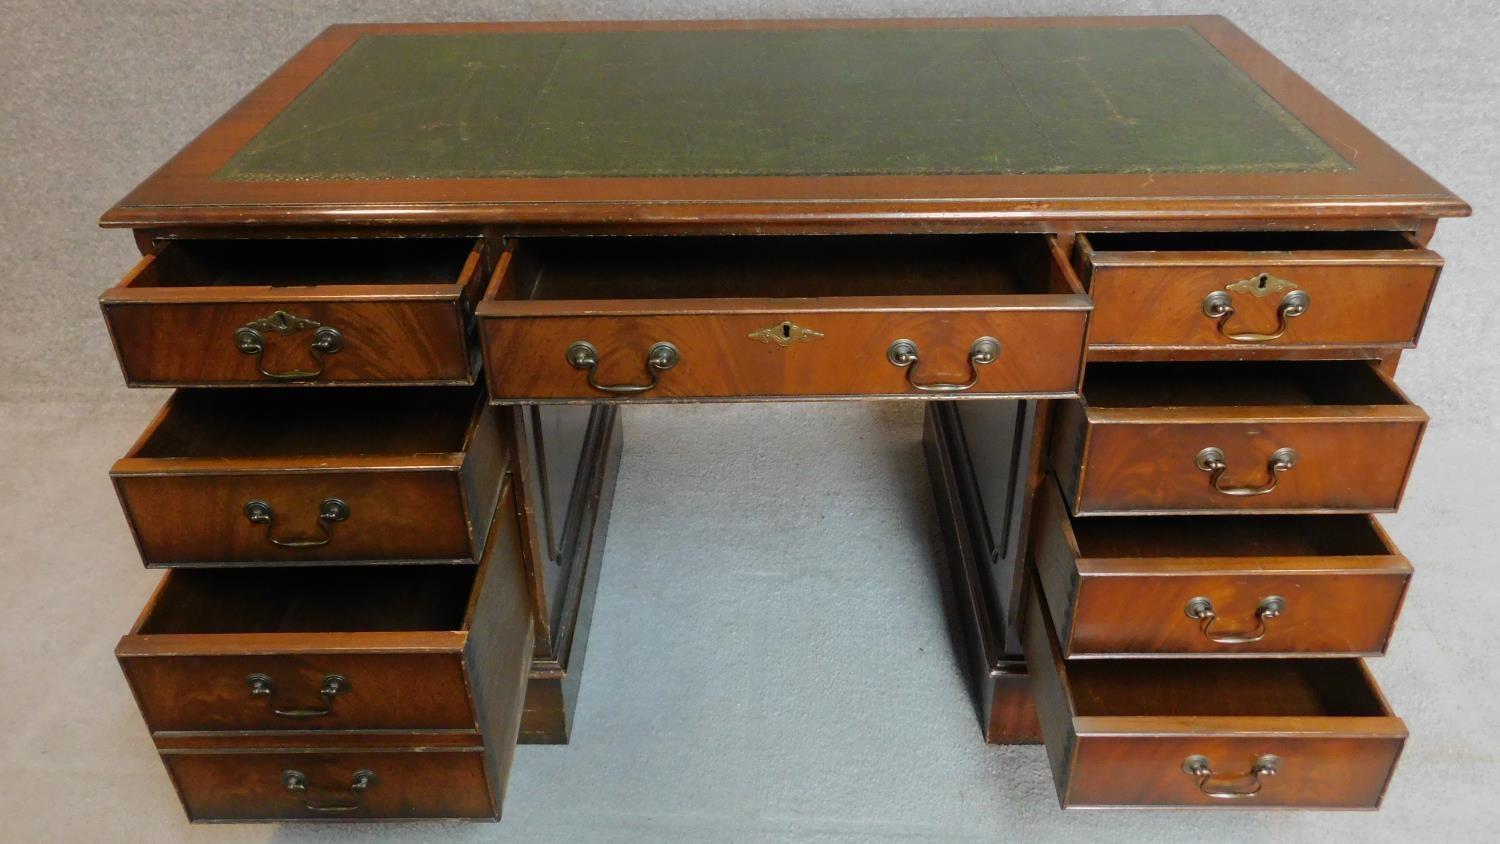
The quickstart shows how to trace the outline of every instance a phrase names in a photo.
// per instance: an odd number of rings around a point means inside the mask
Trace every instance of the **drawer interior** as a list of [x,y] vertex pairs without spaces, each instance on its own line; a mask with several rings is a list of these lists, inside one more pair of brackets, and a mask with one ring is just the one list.
[[511,282],[497,291],[497,298],[529,300],[609,300],[857,297],[862,296],[1015,294],[1073,292],[1054,277],[1051,245],[1047,236],[1031,234],[972,235],[670,236],[527,238],[516,242]]
[[135,634],[293,633],[437,631],[457,631],[465,628],[465,614],[479,568],[472,566],[417,566],[395,565],[351,569],[344,567],[266,568],[205,570],[185,569],[169,571]]
[[1274,659],[1240,660],[1162,659],[1069,661],[1065,668],[1075,716],[1290,717],[1389,717],[1391,713],[1357,658],[1334,659]]
[[1370,251],[1417,250],[1421,248],[1407,233],[1394,231],[1224,231],[1220,232],[1166,232],[1090,233],[1086,235],[1088,244],[1097,252],[1222,252]]
[[1090,363],[1085,372],[1083,393],[1088,406],[1104,408],[1276,406],[1409,406],[1409,402],[1369,363],[1362,361],[1285,361],[1233,362],[1150,363],[1120,362]]
[[220,239],[169,241],[129,284],[134,287],[254,287],[423,284],[450,285],[457,281],[476,241],[463,238],[395,238],[349,239],[320,238],[316,239]]
[[269,397],[263,389],[187,389],[176,391],[153,428],[147,431],[128,456],[143,458],[186,458],[447,454],[464,452],[473,417],[481,406],[478,388],[347,388],[301,391]]
[[1361,515],[1319,515],[1315,516],[1246,515],[1229,518],[1206,516],[1104,516],[1081,518],[1068,517],[1081,557],[1089,558],[1254,557],[1382,556],[1395,554],[1371,518]]

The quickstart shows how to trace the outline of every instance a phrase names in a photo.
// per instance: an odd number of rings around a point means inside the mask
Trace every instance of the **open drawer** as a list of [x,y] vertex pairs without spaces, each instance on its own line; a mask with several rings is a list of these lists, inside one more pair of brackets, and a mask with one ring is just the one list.
[[218,239],[165,241],[101,298],[101,305],[126,381],[133,386],[190,386],[304,384],[470,384],[477,375],[478,355],[470,340],[473,308],[486,276],[483,243],[472,238]]
[[127,454],[110,472],[144,562],[149,566],[304,564],[335,562],[477,562],[509,459],[495,409],[486,404],[481,386],[413,388],[357,388],[297,391],[272,400],[264,390],[178,390]]
[[1404,231],[1335,231],[1331,232],[1152,232],[1079,235],[1074,250],[1080,273],[1096,306],[1089,337],[1091,353],[1141,349],[1231,349],[1237,354],[1252,354],[1256,348],[1342,349],[1401,349],[1416,344],[1443,261]]
[[1136,513],[1301,512],[1391,512],[1398,504],[1428,418],[1375,365],[1364,361],[1097,363],[1089,365],[1080,402],[1065,402],[1059,415],[1053,458],[1057,477],[1075,515],[1125,515]]
[[1170,655],[1235,656],[1294,655],[1376,655],[1385,653],[1413,571],[1372,516],[1361,515],[1128,516],[1071,517],[1053,483],[1039,491],[1037,537],[1033,558],[1051,617],[1055,620],[1063,654],[1067,658]]
[[1045,742],[1062,807],[1238,807],[1375,808],[1379,804],[1408,734],[1402,721],[1394,715],[1360,659],[1219,659],[1064,660],[1049,616],[1033,590],[1022,638]]
[[491,398],[499,403],[544,400],[983,396],[1075,396],[1090,304],[1053,237],[1033,234],[996,235],[569,237],[512,240],[501,256],[479,312]]
[[519,729],[533,648],[533,628],[513,496],[508,486],[499,500],[485,558],[479,566],[432,567],[193,569],[169,571],[116,654],[166,764],[193,819],[346,818],[498,815]]

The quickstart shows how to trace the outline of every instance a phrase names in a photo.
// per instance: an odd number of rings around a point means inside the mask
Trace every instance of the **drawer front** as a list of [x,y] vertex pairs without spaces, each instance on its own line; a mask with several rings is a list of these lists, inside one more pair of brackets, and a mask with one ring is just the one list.
[[334,651],[245,655],[190,655],[122,656],[120,661],[151,731],[476,729],[476,720],[470,704],[464,668],[459,653],[343,653]]
[[[1263,735],[1259,736],[1101,736],[1080,734],[1065,798],[1067,806],[1123,806],[1377,808],[1405,740],[1395,737]],[[1211,776],[1200,786],[1201,777],[1183,769],[1190,756],[1204,759]],[[1274,775],[1255,777],[1251,770],[1267,754],[1277,757]],[[1253,795],[1230,796],[1258,789]]]
[[478,749],[409,751],[164,753],[163,759],[192,820],[352,820],[422,818],[496,818],[499,813],[491,796],[483,752]]
[[1411,576],[1406,567],[1364,569],[1338,568],[1337,561],[1305,561],[1305,567],[1279,571],[1255,571],[1251,559],[1226,559],[1222,573],[1179,573],[1175,571],[1144,571],[1138,560],[1125,571],[1114,565],[1093,565],[1077,576],[1077,591],[1059,622],[1067,654],[1074,658],[1101,655],[1203,654],[1222,655],[1251,654],[1385,654]]
[[471,531],[469,510],[459,471],[455,469],[360,471],[211,472],[170,474],[114,474],[115,484],[147,566],[267,563],[308,563],[333,561],[476,560],[478,551],[472,537],[483,536],[482,530]]
[[1385,652],[1413,571],[1370,518],[1361,516],[1226,518],[1206,517],[1070,518],[1055,490],[1043,488],[1038,505],[1038,537],[1032,558],[1066,658],[1148,655],[1377,655]]
[[[1398,506],[1425,422],[1360,419],[1355,413],[1351,418],[1333,421],[1260,421],[1248,418],[1209,422],[1116,423],[1084,420],[1081,460],[1063,460],[1058,477],[1072,494],[1075,514],[1175,512],[1200,513],[1235,511],[1290,512],[1391,512]],[[1284,465],[1284,448],[1296,451],[1291,467],[1279,472],[1272,464]],[[1212,448],[1222,468],[1204,456]]]
[[314,287],[303,297],[289,291],[274,301],[182,303],[147,301],[105,303],[103,309],[127,383],[133,386],[244,386],[290,384],[472,384],[476,373],[467,339],[466,315],[456,297],[431,300],[329,300]]
[[1148,346],[1207,349],[1355,347],[1366,348],[1409,348],[1416,343],[1442,264],[1442,258],[1408,240],[1406,249],[1284,252],[1216,251],[1092,251],[1087,236],[1080,236],[1080,262],[1096,310],[1090,325],[1089,346],[1126,348]]
[[1094,566],[1078,576],[1077,590],[1061,633],[1069,657],[1135,654],[1191,654],[1222,655],[1284,653],[1372,655],[1384,653],[1409,582],[1410,570],[1358,570],[1337,568],[1335,560],[1326,562],[1330,570],[1320,571],[1318,560],[1308,560],[1305,569],[1288,571],[1249,571],[1253,559],[1204,561],[1229,570],[1218,573],[1121,572],[1110,566]]
[[[596,318],[581,317],[490,318],[483,325],[491,400],[554,399],[787,397],[979,395],[1071,395],[1077,390],[1086,312],[1077,310],[920,311],[918,303],[895,299],[887,311],[787,311],[657,314]],[[668,342],[676,350],[671,368],[654,370],[647,364],[651,349]],[[916,349],[915,363],[894,365],[889,354],[895,341],[908,340]],[[593,368],[578,367],[568,351],[582,341],[592,347]],[[998,351],[988,364],[975,353],[982,338],[995,338]],[[599,388],[645,387],[634,394]]]

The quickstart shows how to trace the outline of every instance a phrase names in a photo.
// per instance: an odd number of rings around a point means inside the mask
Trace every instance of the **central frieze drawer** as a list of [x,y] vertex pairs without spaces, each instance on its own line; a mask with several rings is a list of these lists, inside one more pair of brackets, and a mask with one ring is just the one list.
[[994,235],[657,237],[569,237],[511,240],[499,261],[479,312],[490,394],[494,401],[882,396],[1072,396],[1077,392],[1089,304],[1073,270],[1051,236],[1005,233]]
[[1053,455],[1057,476],[1074,514],[1269,512],[1391,512],[1398,504],[1428,418],[1377,367],[1364,361],[1308,362],[1094,363],[1088,369],[1081,400],[1062,404]]
[[299,564],[335,562],[478,562],[507,462],[496,412],[478,387],[360,388],[286,391],[199,389],[177,391],[125,457],[115,463],[110,473],[143,559],[148,566]]

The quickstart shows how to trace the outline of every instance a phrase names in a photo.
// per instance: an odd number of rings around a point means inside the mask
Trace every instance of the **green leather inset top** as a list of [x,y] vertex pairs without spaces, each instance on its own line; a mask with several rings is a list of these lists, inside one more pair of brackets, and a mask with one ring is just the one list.
[[716,30],[363,36],[214,176],[220,180],[407,179],[537,177],[806,176],[810,175],[1293,172],[1349,169],[1343,159],[1190,28]]

